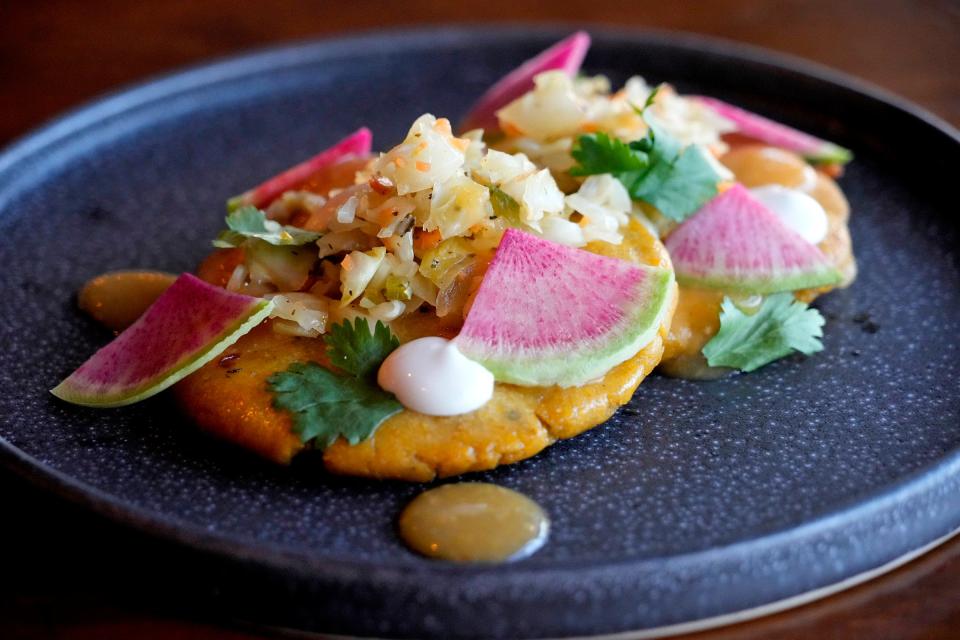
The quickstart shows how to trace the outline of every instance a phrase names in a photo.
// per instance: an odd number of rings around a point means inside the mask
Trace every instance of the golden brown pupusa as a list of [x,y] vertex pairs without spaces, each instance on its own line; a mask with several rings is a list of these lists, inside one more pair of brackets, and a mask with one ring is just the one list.
[[[850,210],[846,199],[835,181],[825,173],[815,170],[797,155],[773,147],[752,144],[736,147],[719,159],[734,173],[736,180],[749,188],[772,184],[795,188],[805,185],[809,188],[808,193],[823,206],[828,220],[828,234],[818,246],[844,277],[838,287],[848,286],[856,277],[856,267],[849,230],[847,226]],[[691,371],[703,371],[702,347],[718,332],[720,307],[724,295],[720,291],[681,287],[677,308],[666,343],[662,364],[668,374],[684,377]],[[808,302],[836,287],[825,287],[795,292],[798,299]]]
[[[489,469],[531,457],[557,440],[569,438],[603,422],[631,398],[638,385],[660,361],[676,298],[675,291],[657,336],[636,355],[612,369],[599,381],[572,388],[548,387],[521,387],[497,382],[492,399],[477,411],[452,417],[437,417],[404,410],[385,421],[370,439],[353,446],[341,439],[323,453],[324,464],[334,473],[418,481]],[[271,330],[268,321],[241,339],[225,353],[229,360],[211,362],[178,384],[175,391],[185,410],[202,428],[284,464],[304,447],[292,431],[290,415],[273,408],[266,378],[300,360],[327,364],[323,340],[281,335]],[[620,246],[596,241],[587,247],[589,251],[653,266],[669,266],[669,258],[661,243],[643,225],[632,221]],[[450,327],[442,327],[433,314],[412,314],[392,323],[392,330],[404,341],[428,335],[449,335]],[[232,270],[222,264],[238,259],[235,253],[215,253],[199,270],[200,275],[222,285],[222,275]]]

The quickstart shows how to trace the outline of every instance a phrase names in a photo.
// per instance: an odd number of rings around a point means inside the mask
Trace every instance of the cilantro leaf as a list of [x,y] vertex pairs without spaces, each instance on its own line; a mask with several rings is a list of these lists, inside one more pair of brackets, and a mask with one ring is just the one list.
[[356,318],[352,326],[348,320],[332,326],[324,338],[327,345],[327,351],[332,363],[340,369],[358,378],[368,380],[373,378],[384,359],[399,346],[399,341],[385,324],[378,320],[372,333],[367,321],[362,318]]
[[315,446],[322,449],[329,447],[341,436],[354,445],[370,437],[385,420],[403,409],[402,405],[391,394],[365,380],[350,376],[339,376],[322,366],[312,363],[293,363],[286,371],[275,373],[268,378],[268,385],[274,396],[273,406],[291,413],[294,430],[304,442],[314,441]]
[[347,321],[333,325],[324,338],[332,363],[350,375],[339,375],[316,363],[294,363],[284,371],[275,373],[267,379],[268,388],[274,395],[273,406],[291,413],[294,430],[304,443],[313,441],[315,446],[322,449],[330,446],[342,435],[352,446],[370,437],[383,421],[404,408],[394,396],[377,385],[375,375],[381,363],[399,345],[399,341],[383,323],[378,321],[372,333],[366,320],[357,317],[352,325]]
[[665,152],[671,145],[664,144],[664,136],[659,135],[651,155],[651,169],[627,186],[632,198],[644,201],[654,206],[667,217],[679,222],[684,220],[717,194],[717,184],[720,178],[700,147],[692,145],[680,150],[674,155]]
[[642,171],[647,168],[649,161],[645,152],[604,133],[590,134],[579,136],[570,154],[579,163],[569,171],[572,176],[585,176],[609,173],[618,176],[624,173]]
[[720,330],[705,346],[702,351],[710,366],[730,367],[749,372],[796,351],[809,355],[823,350],[821,340],[824,320],[818,311],[794,299],[792,294],[788,292],[773,295],[765,299],[759,310],[752,315],[744,314],[727,296],[721,305]]
[[321,234],[290,226],[282,225],[267,218],[264,212],[252,206],[243,206],[231,212],[225,219],[228,229],[222,232],[214,242],[214,246],[222,248],[236,247],[243,243],[247,238],[256,238],[267,242],[273,245],[303,245],[316,241]]
[[644,154],[648,154],[653,150],[655,142],[653,131],[650,129],[645,137],[631,142],[627,145],[633,150],[643,152]]
[[247,237],[242,234],[227,230],[223,230],[212,243],[214,247],[223,249],[226,248],[234,248],[242,246]]
[[491,205],[496,216],[502,218],[514,226],[521,226],[520,211],[520,205],[515,199],[500,188],[496,186],[489,187]]
[[647,135],[628,144],[602,133],[583,135],[578,138],[571,152],[578,164],[570,170],[570,175],[581,176],[609,173],[618,179],[627,189],[632,199],[649,203],[670,219],[680,222],[696,211],[707,201],[716,195],[720,176],[713,167],[702,148],[695,145],[684,146],[646,114],[657,93],[659,87],[651,93],[642,109],[634,107],[648,125]]

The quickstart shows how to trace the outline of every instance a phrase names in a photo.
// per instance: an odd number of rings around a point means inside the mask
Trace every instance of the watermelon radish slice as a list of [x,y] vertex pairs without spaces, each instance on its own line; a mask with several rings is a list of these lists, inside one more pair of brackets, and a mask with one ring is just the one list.
[[139,319],[91,357],[66,379],[51,391],[57,397],[75,404],[97,407],[116,407],[134,403],[156,394],[193,372],[214,358],[262,321],[271,311],[273,302],[230,292],[209,284],[190,274],[183,274],[147,310]]
[[535,76],[546,71],[561,70],[572,77],[578,72],[589,48],[591,40],[589,34],[583,31],[579,31],[528,60],[490,87],[473,106],[460,126],[462,131],[480,128],[490,131],[497,130],[499,126],[496,115],[497,111],[533,88]]
[[515,229],[507,229],[487,271],[456,343],[462,353],[490,370],[498,381],[522,385],[543,386],[551,385],[574,386],[594,380],[638,352],[654,338],[668,310],[674,279],[671,269],[643,266],[554,243]]
[[250,205],[259,208],[264,208],[286,191],[296,188],[305,182],[315,173],[348,158],[368,156],[372,147],[372,132],[364,126],[332,146],[313,157],[290,168],[250,190],[229,199],[227,205],[228,211],[233,211],[241,206]]
[[809,243],[739,184],[735,185],[704,205],[699,211],[679,225],[666,239],[665,244],[673,262],[678,282],[685,285],[719,289],[730,293],[766,294],[839,284],[842,276],[817,246]]
[[776,147],[791,151],[803,156],[810,162],[819,163],[846,164],[852,159],[852,152],[833,143],[815,137],[759,115],[742,109],[714,98],[702,96],[690,96],[694,99],[710,108],[722,117],[734,123],[738,133]]

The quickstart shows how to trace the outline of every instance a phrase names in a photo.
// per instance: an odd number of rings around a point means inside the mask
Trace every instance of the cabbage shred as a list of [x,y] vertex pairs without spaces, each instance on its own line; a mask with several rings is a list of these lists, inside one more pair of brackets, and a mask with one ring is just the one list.
[[[653,92],[639,77],[614,94],[603,77],[572,79],[559,71],[537,75],[534,89],[497,112],[503,135],[487,146],[479,129],[455,136],[447,119],[425,114],[416,119],[402,142],[365,164],[348,187],[317,194],[307,189],[286,191],[263,211],[247,210],[227,218],[228,228],[216,245],[243,249],[243,261],[230,276],[227,288],[274,299],[274,330],[307,337],[322,337],[332,325],[345,321],[389,322],[425,308],[455,323],[461,322],[504,231],[513,226],[575,248],[597,241],[619,244],[631,216],[657,216],[651,207],[635,201],[613,171],[586,176],[576,175],[573,152],[582,135],[601,135],[627,143],[647,136],[648,125],[634,105],[644,105]],[[664,87],[650,107],[659,126],[682,145],[695,145],[700,153],[714,156],[726,150],[719,136],[730,128],[725,119]]]

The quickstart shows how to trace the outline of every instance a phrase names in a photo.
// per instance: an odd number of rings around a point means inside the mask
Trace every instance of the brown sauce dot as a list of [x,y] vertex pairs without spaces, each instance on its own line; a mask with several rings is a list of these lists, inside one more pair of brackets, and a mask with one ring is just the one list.
[[78,302],[81,309],[105,326],[115,331],[122,331],[138,319],[143,313],[175,280],[176,276],[167,273],[150,271],[116,271],[97,276],[85,284],[78,296]]
[[739,147],[733,149],[720,158],[721,163],[733,172],[737,180],[749,188],[770,184],[777,184],[792,188],[801,187],[813,174],[813,170],[800,156],[774,147],[753,144]]
[[426,556],[456,562],[493,563],[519,559],[531,555],[545,543],[549,528],[549,520],[545,512],[536,502],[518,492],[489,483],[459,483],[445,485],[424,492],[411,501],[400,515],[399,528],[401,537],[410,548]]
[[710,366],[700,351],[695,353],[683,354],[661,364],[659,369],[661,373],[669,377],[691,380],[711,381],[725,377],[735,370],[728,368]]

